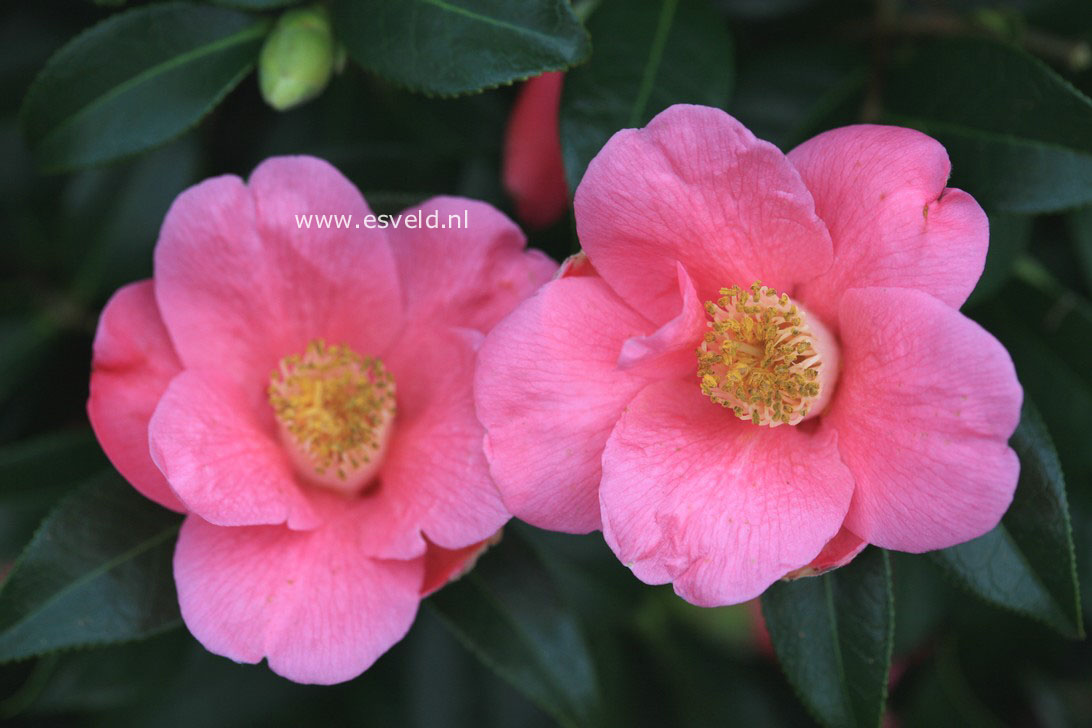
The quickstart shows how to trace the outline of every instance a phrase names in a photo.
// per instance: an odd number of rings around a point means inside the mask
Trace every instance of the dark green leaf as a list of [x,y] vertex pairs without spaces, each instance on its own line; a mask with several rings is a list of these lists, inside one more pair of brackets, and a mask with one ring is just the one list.
[[699,0],[604,0],[587,23],[595,43],[592,61],[567,75],[562,99],[560,125],[563,158],[570,190],[575,190],[589,162],[615,132],[623,128],[642,126],[663,109],[675,103],[691,103],[722,107],[727,103],[733,84],[732,42],[722,20]]
[[0,320],[0,401],[7,399],[35,369],[48,352],[60,332],[60,323],[57,318],[49,313],[42,313],[35,316],[17,317],[6,317]]
[[896,60],[885,79],[883,101],[888,122],[916,127],[938,138],[946,147],[953,162],[953,186],[966,188],[987,208],[1020,213],[1055,211],[1092,202],[1092,102],[1040,61],[1018,49],[985,40],[965,39],[922,42]]
[[290,6],[301,2],[301,0],[210,0],[213,4],[247,10],[258,11]]
[[931,655],[910,683],[899,716],[900,724],[933,728],[1001,728],[1012,723],[1002,722],[973,690],[953,644],[945,643]]
[[1088,301],[1059,284],[1034,260],[1023,258],[1017,262],[1014,276],[998,295],[981,305],[969,310],[970,314],[1000,340],[1010,352],[1027,396],[1035,403],[1051,426],[1055,445],[1070,482],[1081,484],[1092,475],[1092,448],[1088,448],[1088,434],[1092,429],[1092,351],[1080,343],[1092,340],[1092,318]]
[[736,87],[729,110],[759,138],[772,142],[787,151],[820,131],[854,122],[866,88],[868,77],[868,56],[864,49],[845,44],[779,46],[740,58]]
[[821,723],[828,726],[879,726],[885,705],[894,633],[894,614],[891,572],[887,553],[870,547],[847,566],[821,576],[774,584],[762,597],[763,611],[773,644],[783,670],[806,706]]
[[71,431],[60,432],[8,445],[0,449],[0,500],[6,502],[10,499],[23,497],[29,492],[69,485],[73,479],[81,479],[97,471],[110,467],[90,430],[80,429]]
[[0,450],[0,559],[13,559],[26,543],[51,507],[67,492],[89,476],[109,468],[109,464],[91,432],[82,428],[74,431],[57,433],[9,445]]
[[509,529],[501,545],[490,550],[467,576],[439,592],[428,601],[460,640],[484,662],[562,724],[568,726],[596,725],[595,718],[600,714],[597,681],[589,653],[575,616],[562,603],[553,580],[537,555],[523,539]]
[[23,127],[38,164],[47,171],[66,170],[110,161],[160,144],[188,130],[213,108],[251,70],[269,23],[238,11],[183,3],[167,3],[140,7],[115,15],[74,38],[52,57],[30,88],[22,110]]
[[140,639],[177,625],[180,619],[171,571],[171,557],[181,517],[144,499],[114,472],[93,479],[63,501],[43,523],[0,588],[0,660],[20,659],[64,649]]
[[198,181],[198,146],[195,136],[188,136],[124,163],[105,169],[89,170],[73,179],[79,181],[79,210],[76,214],[77,222],[83,223],[69,235],[82,237],[86,251],[70,288],[83,300],[100,300],[128,282],[150,276],[152,272],[152,254],[160,226],[173,200],[188,186]]
[[549,71],[564,70],[584,60],[590,49],[589,40],[567,0],[406,0],[335,0],[331,8],[334,31],[352,58],[366,68],[398,84],[417,91],[445,96],[471,93],[521,80]]
[[932,554],[933,559],[970,591],[989,602],[1038,619],[1070,637],[1084,636],[1073,539],[1062,471],[1048,431],[1029,401],[1024,408],[1020,424],[1010,442],[1020,459],[1021,474],[1012,505],[998,526],[980,538]]
[[989,217],[989,247],[984,271],[966,305],[971,306],[986,300],[997,293],[1008,279],[1018,258],[1026,251],[1031,240],[1032,220],[1031,216],[996,213],[991,213]]
[[1083,297],[1063,287],[1039,264],[1027,257],[1019,261],[1015,270],[1016,278],[1007,289],[1005,299],[1009,303],[1011,315],[1031,329],[1041,343],[1064,359],[1083,380],[1087,387],[1092,387],[1092,347],[1085,345],[1092,340],[1092,303]]
[[727,14],[741,19],[764,20],[772,19],[798,11],[816,3],[818,0],[715,0],[714,5]]
[[1070,217],[1070,225],[1073,236],[1076,256],[1080,264],[1082,276],[1087,289],[1092,290],[1092,206],[1075,211]]

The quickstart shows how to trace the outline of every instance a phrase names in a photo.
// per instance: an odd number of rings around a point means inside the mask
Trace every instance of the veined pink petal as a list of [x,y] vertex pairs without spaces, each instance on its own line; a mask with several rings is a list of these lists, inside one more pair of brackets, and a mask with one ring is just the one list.
[[749,286],[756,280],[791,294],[796,283],[826,271],[832,260],[831,242],[823,222],[816,216],[811,196],[794,167],[774,145],[758,140],[734,118],[717,109],[677,104],[656,116],[644,129],[618,131],[590,164],[575,197],[577,228],[584,250],[604,280],[628,303],[659,324],[677,312],[676,260],[688,270],[701,300],[715,300],[720,287]]
[[522,85],[510,115],[505,137],[503,164],[503,180],[505,189],[515,202],[517,217],[532,228],[546,227],[560,218],[568,206],[569,196],[562,160],[559,126],[559,110],[564,77],[563,72],[550,72],[530,79]]
[[[190,189],[174,201],[156,248],[156,279],[121,290],[106,309],[97,335],[89,414],[104,446],[128,478],[150,497],[189,514],[176,547],[175,572],[183,618],[208,650],[248,663],[267,658],[273,670],[297,682],[332,683],[354,678],[407,632],[422,598],[468,569],[510,516],[489,475],[472,389],[475,360],[486,331],[554,273],[557,266],[540,252],[528,251],[519,229],[487,204],[441,197],[404,213],[391,250],[386,232],[372,229],[368,207],[353,186],[324,161],[302,157],[272,159],[255,170],[248,185],[233,177],[219,177]],[[433,221],[417,218],[413,229],[406,218],[412,212],[435,213]],[[336,467],[341,482],[310,469]],[[395,381],[396,408],[387,394],[388,373]],[[285,444],[284,426],[305,442]],[[365,420],[378,430],[365,432],[355,425]]]
[[599,528],[598,488],[602,448],[617,418],[631,398],[648,380],[639,373],[618,370],[617,361],[624,342],[630,337],[647,335],[656,327],[626,305],[597,277],[582,276],[551,281],[495,328],[481,348],[475,382],[477,414],[487,430],[486,451],[492,473],[506,505],[514,515],[540,527],[569,532],[586,532]]
[[182,616],[189,630],[210,651],[239,662],[256,663],[266,656],[273,671],[296,682],[330,684],[348,680],[360,674],[407,632],[416,614],[424,571],[424,560],[384,561],[369,558],[360,544],[364,535],[354,517],[362,504],[347,502],[340,515],[329,520],[323,528],[301,532],[278,526],[220,528],[191,515],[183,524],[173,562]]
[[307,156],[269,159],[253,172],[248,186],[233,176],[214,178],[187,190],[176,199],[165,220],[155,254],[156,295],[163,318],[186,368],[208,367],[220,371],[247,389],[256,407],[263,402],[270,372],[285,355],[302,353],[310,340],[321,338],[334,343],[346,343],[362,355],[381,355],[401,325],[401,297],[395,265],[384,231],[361,228],[322,227],[312,218],[311,228],[298,226],[296,215],[350,215],[360,221],[371,212],[355,187],[328,163]]
[[320,521],[296,482],[288,457],[276,436],[250,412],[249,404],[234,383],[209,371],[185,370],[174,378],[163,395],[149,423],[149,434],[152,457],[175,493],[188,510],[217,525],[232,526],[287,523],[293,529],[314,529]]
[[151,279],[120,288],[104,308],[95,338],[88,407],[88,415],[99,442],[115,467],[142,494],[167,508],[181,512],[185,510],[152,460],[148,440],[148,422],[162,394],[170,381],[181,369],[168,335],[159,316]]
[[360,525],[369,535],[366,547],[370,556],[389,558],[413,558],[426,553],[425,535],[431,542],[448,549],[458,549],[490,537],[510,518],[492,481],[481,445],[484,431],[475,414],[472,387],[476,350],[482,335],[473,330],[449,330],[422,323],[402,336],[386,361],[395,378],[398,396],[398,414],[394,432],[380,472],[378,492],[364,496],[369,505],[359,513]]
[[841,296],[846,289],[876,286],[910,288],[924,291],[958,309],[974,287],[983,270],[988,242],[988,220],[979,205],[962,190],[944,188],[951,168],[946,151],[937,141],[915,130],[897,127],[861,125],[826,131],[788,153],[815,200],[816,210],[831,232],[836,260],[832,269],[804,285],[799,292],[800,301],[824,320],[835,324]]
[[698,606],[717,606],[747,601],[789,572],[810,563],[839,530],[853,493],[853,478],[838,457],[834,432],[814,425],[761,428],[738,419],[702,395],[696,382],[678,380],[652,383],[632,400],[612,433],[603,454],[603,477],[600,493],[605,538],[620,559],[643,581],[656,584],[672,581],[677,594]]
[[704,334],[708,329],[706,312],[696,293],[692,280],[684,267],[678,263],[677,270],[679,293],[679,313],[653,333],[647,336],[631,337],[624,342],[618,361],[619,370],[637,369],[646,374],[652,374],[651,369],[655,369],[655,378],[667,378],[673,376],[696,375],[697,363],[695,351]]
[[401,212],[403,220],[412,213],[422,219],[435,213],[437,223],[447,227],[432,229],[413,229],[403,226],[389,230],[392,247],[398,266],[409,319],[473,328],[486,333],[518,304],[554,275],[557,265],[539,250],[527,250],[525,236],[512,221],[488,204],[464,198],[436,197]]
[[1007,351],[986,331],[943,302],[921,291],[898,288],[850,289],[842,298],[840,313],[843,364],[839,388],[824,420],[838,430],[841,455],[856,480],[856,491],[845,525],[866,541],[885,548],[916,552],[947,547],[979,536],[995,526],[1011,502],[1019,471],[1018,459],[1007,443],[1019,420],[1022,392]]

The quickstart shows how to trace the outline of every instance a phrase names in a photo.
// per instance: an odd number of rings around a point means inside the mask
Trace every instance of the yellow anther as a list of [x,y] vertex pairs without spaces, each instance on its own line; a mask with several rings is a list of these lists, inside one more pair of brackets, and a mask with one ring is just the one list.
[[328,346],[323,340],[314,340],[308,344],[303,354],[286,356],[271,374],[268,397],[286,444],[304,477],[317,484],[353,493],[373,477],[383,453],[395,413],[395,387],[393,378],[379,359],[361,356],[344,344]]
[[716,302],[705,302],[709,328],[697,350],[698,372],[702,392],[714,402],[728,408],[740,419],[759,425],[797,424],[804,419],[810,407],[820,395],[819,373],[823,364],[812,330],[803,313],[785,293],[779,293],[756,282],[746,289],[736,286],[720,289],[721,298]]

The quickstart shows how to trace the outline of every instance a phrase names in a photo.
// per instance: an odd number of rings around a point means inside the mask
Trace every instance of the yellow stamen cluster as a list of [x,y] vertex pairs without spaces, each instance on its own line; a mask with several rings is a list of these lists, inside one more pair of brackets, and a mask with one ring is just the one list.
[[719,289],[720,297],[716,302],[706,301],[705,308],[711,320],[706,324],[710,327],[697,351],[699,380],[702,392],[714,402],[732,410],[738,418],[762,425],[796,424],[803,420],[820,391],[819,372],[822,362],[815,345],[815,338],[806,321],[806,315],[786,296],[756,282],[748,290],[737,286]]
[[268,397],[282,430],[290,436],[298,452],[320,477],[329,472],[342,481],[369,465],[372,459],[381,453],[387,431],[395,413],[395,387],[393,378],[379,359],[361,356],[344,344],[329,346],[322,340],[312,340],[302,355],[286,356],[271,374]]

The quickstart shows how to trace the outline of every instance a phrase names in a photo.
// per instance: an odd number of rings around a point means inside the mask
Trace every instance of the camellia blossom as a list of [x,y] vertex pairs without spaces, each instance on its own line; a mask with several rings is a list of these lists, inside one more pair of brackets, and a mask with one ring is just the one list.
[[180,194],[166,216],[155,251],[154,278],[119,289],[103,312],[95,341],[88,412],[96,434],[113,463],[141,494],[186,515],[173,559],[182,619],[208,650],[240,662],[267,660],[274,671],[297,682],[334,683],[356,677],[408,631],[421,598],[461,570],[509,518],[490,479],[481,447],[483,431],[474,415],[471,385],[477,347],[492,325],[552,275],[557,266],[539,252],[526,250],[520,229],[490,205],[460,198],[435,198],[420,205],[420,218],[437,211],[439,220],[465,218],[467,229],[371,229],[355,223],[322,228],[297,225],[297,214],[336,214],[362,222],[371,213],[357,189],[329,164],[309,157],[266,160],[245,183],[234,175],[210,179]]
[[563,215],[569,204],[569,193],[564,172],[559,133],[559,110],[564,78],[563,72],[551,72],[529,79],[520,89],[509,119],[504,142],[503,181],[505,189],[515,202],[517,217],[527,225],[534,228],[546,227],[555,222]]
[[785,155],[718,109],[676,105],[659,114],[645,129],[619,131],[591,163],[574,199],[577,230],[585,253],[493,330],[480,352],[475,392],[492,472],[513,515],[545,528],[578,533],[600,528],[617,557],[646,583],[673,583],[677,593],[699,606],[722,605],[752,599],[777,579],[818,573],[850,561],[866,544],[912,552],[943,548],[978,536],[995,526],[1012,499],[1020,465],[1007,443],[1018,422],[1022,393],[1008,353],[990,334],[958,312],[983,270],[988,240],[987,217],[969,194],[945,187],[951,165],[936,140],[904,128],[865,125],[829,130]]

